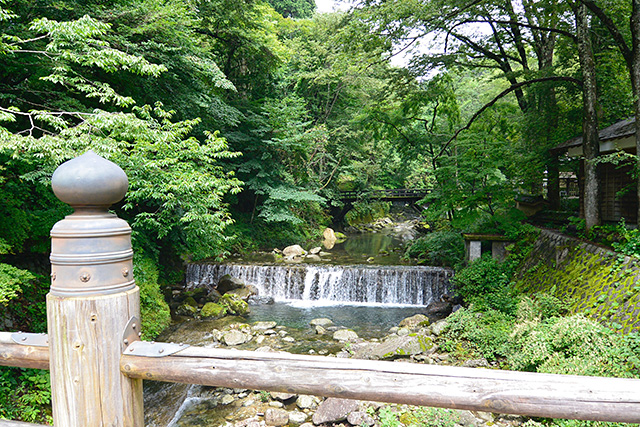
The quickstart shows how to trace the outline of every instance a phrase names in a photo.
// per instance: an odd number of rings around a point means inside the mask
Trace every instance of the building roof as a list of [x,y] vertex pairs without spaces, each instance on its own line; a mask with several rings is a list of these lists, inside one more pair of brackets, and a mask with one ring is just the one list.
[[[599,131],[600,142],[624,138],[635,134],[635,118],[627,118],[611,125]],[[553,148],[554,151],[559,151],[568,149],[574,147],[582,146],[582,136],[578,136],[570,139]]]

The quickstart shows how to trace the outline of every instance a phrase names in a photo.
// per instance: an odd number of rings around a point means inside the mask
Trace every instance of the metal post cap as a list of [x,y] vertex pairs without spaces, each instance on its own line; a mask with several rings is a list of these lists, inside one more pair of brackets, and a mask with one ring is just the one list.
[[55,224],[51,231],[51,256],[52,274],[51,295],[66,297],[111,294],[125,292],[134,288],[131,240],[131,230],[128,224],[114,214],[108,212],[109,206],[119,201],[126,195],[128,180],[123,170],[117,165],[99,156],[91,150],[84,154],[61,165],[54,173],[52,179],[53,191],[60,200],[72,206],[75,212]]
[[78,157],[64,163],[55,171],[52,177],[52,188],[57,198],[72,206],[109,206],[123,199],[127,191],[128,185],[128,179],[123,170],[116,164],[103,158],[91,150]]

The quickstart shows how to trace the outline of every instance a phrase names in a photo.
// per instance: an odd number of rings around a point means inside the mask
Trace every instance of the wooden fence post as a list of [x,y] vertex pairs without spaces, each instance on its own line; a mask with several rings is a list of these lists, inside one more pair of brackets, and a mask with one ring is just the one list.
[[127,177],[121,168],[90,151],[60,166],[53,175],[52,188],[57,197],[74,208],[74,213],[55,224],[51,231],[52,242],[51,263],[51,290],[47,297],[47,309],[54,424],[60,427],[94,427],[143,426],[142,380],[128,378],[121,374],[119,361],[124,347],[123,332],[130,319],[140,316],[139,288],[134,283],[131,242],[131,230],[127,223],[108,211],[108,207],[124,198],[128,185]]

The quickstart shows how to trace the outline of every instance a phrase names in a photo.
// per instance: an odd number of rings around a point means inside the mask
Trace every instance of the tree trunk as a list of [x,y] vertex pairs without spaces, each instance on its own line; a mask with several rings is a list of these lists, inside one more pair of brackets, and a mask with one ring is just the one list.
[[633,0],[632,5],[632,13],[630,22],[632,37],[632,63],[630,73],[632,87],[634,98],[635,128],[636,156],[637,214],[636,224],[640,229],[640,0]]
[[584,211],[586,227],[588,229],[600,224],[599,203],[600,195],[598,173],[598,166],[595,160],[599,154],[599,145],[598,124],[596,110],[597,94],[595,64],[589,31],[589,25],[586,8],[583,3],[577,2],[574,7],[576,22],[576,29],[579,58],[583,76],[583,149],[585,178],[584,187]]

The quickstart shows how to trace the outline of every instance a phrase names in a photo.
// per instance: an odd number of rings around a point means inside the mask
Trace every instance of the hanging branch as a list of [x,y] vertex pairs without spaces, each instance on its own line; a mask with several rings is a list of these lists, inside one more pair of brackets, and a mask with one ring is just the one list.
[[535,79],[511,85],[511,86],[503,91],[486,104],[471,117],[465,126],[457,130],[453,136],[447,141],[436,157],[437,158],[441,156],[452,142],[457,138],[459,134],[465,130],[468,130],[476,119],[486,110],[495,104],[499,100],[508,94],[524,86],[532,84],[550,81],[564,81],[573,83],[581,87],[583,82],[572,77],[562,76],[554,76],[552,77],[547,77]]

